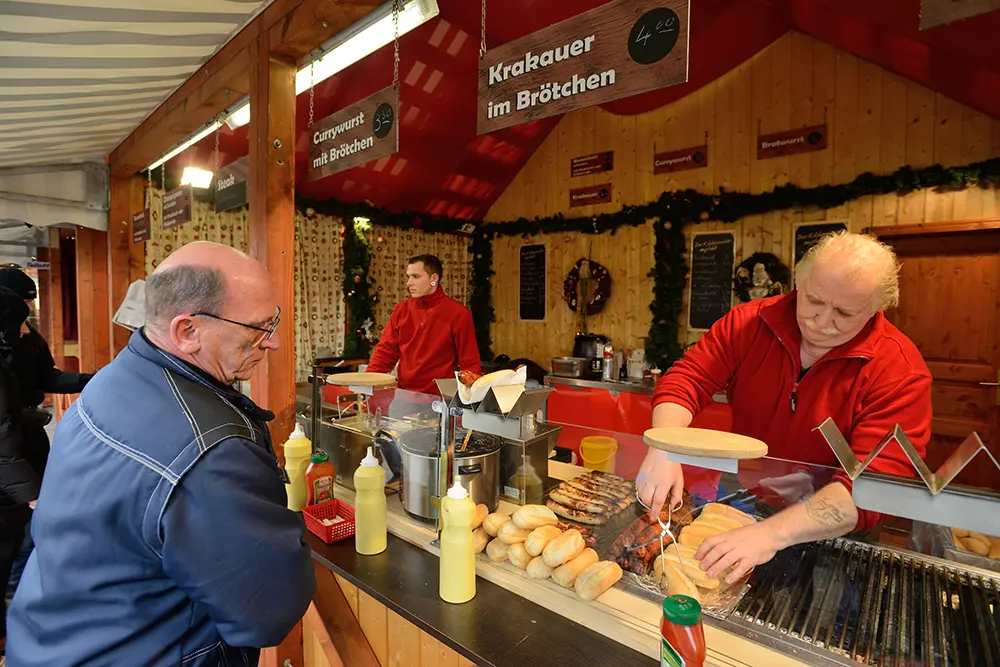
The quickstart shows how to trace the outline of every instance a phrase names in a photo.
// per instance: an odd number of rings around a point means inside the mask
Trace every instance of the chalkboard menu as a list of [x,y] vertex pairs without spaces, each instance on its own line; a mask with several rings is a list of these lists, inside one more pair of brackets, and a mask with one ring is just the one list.
[[795,231],[794,244],[795,260],[795,264],[801,261],[810,248],[816,245],[822,237],[830,233],[845,230],[846,226],[842,223],[836,222],[834,223],[804,224],[797,227]]
[[734,236],[731,232],[695,234],[691,256],[691,281],[689,311],[689,324],[692,329],[708,329],[731,309],[734,259]]
[[546,320],[546,247],[541,244],[523,246],[520,248],[519,265],[519,316],[521,320],[537,321]]

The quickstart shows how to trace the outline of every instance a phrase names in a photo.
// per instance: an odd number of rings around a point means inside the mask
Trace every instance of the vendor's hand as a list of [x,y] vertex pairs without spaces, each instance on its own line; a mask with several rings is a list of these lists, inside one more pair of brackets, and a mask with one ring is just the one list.
[[34,510],[36,506],[37,502],[37,498],[36,500],[29,501],[28,505],[30,509]]
[[651,448],[643,462],[636,480],[636,484],[640,500],[651,508],[650,517],[654,520],[658,518],[660,513],[668,498],[672,506],[678,506],[683,500],[683,472],[680,464],[667,460],[667,452]]
[[695,558],[701,562],[701,568],[711,577],[716,578],[729,567],[735,564],[735,568],[726,578],[726,582],[730,584],[735,583],[756,566],[770,561],[780,548],[773,531],[765,521],[710,537],[704,541],[697,551]]

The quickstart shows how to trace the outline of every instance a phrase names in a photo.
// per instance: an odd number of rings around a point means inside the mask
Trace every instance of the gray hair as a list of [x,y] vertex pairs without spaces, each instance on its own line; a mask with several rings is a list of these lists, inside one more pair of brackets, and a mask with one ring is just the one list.
[[847,280],[856,281],[863,275],[876,275],[878,286],[873,298],[873,312],[896,307],[899,302],[899,281],[898,277],[900,266],[893,249],[872,236],[842,231],[826,235],[808,251],[804,258],[795,266],[795,278],[797,286],[807,276],[815,264],[833,265],[845,269]]
[[201,312],[217,314],[226,301],[226,286],[222,275],[217,269],[203,266],[178,265],[161,270],[157,270],[147,279],[145,289],[145,308],[146,326],[156,332],[162,333],[165,327],[177,316]]

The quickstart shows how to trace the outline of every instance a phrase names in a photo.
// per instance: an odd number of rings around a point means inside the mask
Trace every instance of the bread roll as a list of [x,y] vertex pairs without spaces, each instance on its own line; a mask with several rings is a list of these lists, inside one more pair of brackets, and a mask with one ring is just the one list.
[[551,576],[553,580],[560,585],[567,588],[572,588],[577,577],[581,572],[591,565],[598,562],[599,558],[597,552],[591,548],[585,548],[582,553],[572,560],[559,567],[554,569]]
[[720,534],[725,531],[712,524],[695,522],[683,528],[678,538],[679,544],[697,549],[705,539],[715,535]]
[[523,542],[510,545],[508,552],[508,558],[511,563],[520,569],[526,569],[533,557],[526,552]]
[[485,520],[489,513],[488,507],[484,504],[478,504],[476,507],[476,512],[472,527],[474,530],[480,528]]
[[969,535],[969,531],[964,529],[952,528],[952,534],[955,541],[957,544],[958,539],[970,536]]
[[554,568],[561,566],[580,555],[587,546],[579,530],[571,529],[549,542],[544,549],[542,555],[546,564]]
[[987,556],[991,549],[989,541],[985,542],[977,538],[971,536],[963,539],[961,544],[969,551],[983,556]]
[[592,601],[599,597],[622,578],[622,569],[617,563],[610,561],[601,561],[590,566],[577,576],[574,586],[578,597],[585,601]]
[[526,505],[516,510],[512,515],[512,519],[515,524],[522,529],[533,530],[540,527],[549,525],[554,526],[559,523],[559,519],[552,510],[545,506],[539,505]]
[[473,382],[472,386],[470,388],[470,392],[473,393],[483,387],[489,386],[501,380],[504,380],[514,375],[515,371],[507,369],[492,372],[482,376]]
[[557,526],[543,526],[532,531],[525,542],[525,546],[528,553],[533,556],[537,556],[541,555],[548,543],[561,535],[562,531]]
[[490,541],[490,537],[483,528],[479,527],[473,533],[474,537],[475,551],[476,554],[480,554],[485,550],[487,545]]
[[553,569],[546,565],[542,557],[539,556],[532,559],[529,563],[526,569],[528,576],[534,579],[547,579],[552,575]]
[[492,513],[487,516],[483,522],[482,526],[490,537],[497,537],[499,528],[510,519],[509,515],[502,513]]
[[755,522],[755,519],[749,515],[737,509],[727,505],[719,503],[708,503],[702,509],[700,516],[713,515],[722,515],[730,517],[738,521],[743,525],[748,525]]
[[508,521],[501,525],[498,531],[497,538],[510,544],[521,543],[525,541],[532,531],[517,527],[512,521]]
[[[720,580],[709,576],[707,572],[703,571],[700,566],[700,562],[693,558],[679,558],[675,550],[671,547],[664,550],[664,555],[667,561],[677,564],[682,566],[683,571],[696,586],[709,590],[717,589],[720,585]],[[659,577],[662,572],[662,567],[661,556],[657,556],[653,568],[654,576]]]
[[492,562],[502,562],[508,560],[510,544],[503,542],[498,539],[494,539],[487,545],[486,550],[487,555]]
[[730,516],[719,514],[712,514],[700,517],[690,525],[710,526],[717,529],[719,533],[738,529],[744,527],[745,524]]
[[986,544],[990,544],[991,538],[984,534],[970,531],[968,537],[977,539]]
[[991,548],[988,557],[992,559],[996,559],[1000,558],[1000,545],[991,542]]
[[666,580],[666,595],[682,594],[701,602],[700,594],[694,583],[686,576],[677,563],[667,560],[663,565],[663,574]]

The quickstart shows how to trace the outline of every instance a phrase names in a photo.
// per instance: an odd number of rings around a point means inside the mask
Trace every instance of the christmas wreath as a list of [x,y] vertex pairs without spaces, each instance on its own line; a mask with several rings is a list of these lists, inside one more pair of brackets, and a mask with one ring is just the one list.
[[581,269],[585,262],[588,263],[593,289],[587,305],[587,315],[593,315],[599,313],[610,296],[611,292],[611,277],[607,269],[594,261],[581,258],[568,273],[564,281],[563,290],[564,300],[573,312],[579,312],[578,299],[578,287]]
[[783,294],[790,285],[790,270],[772,253],[754,253],[737,266],[734,273],[734,292],[743,304],[753,300]]

